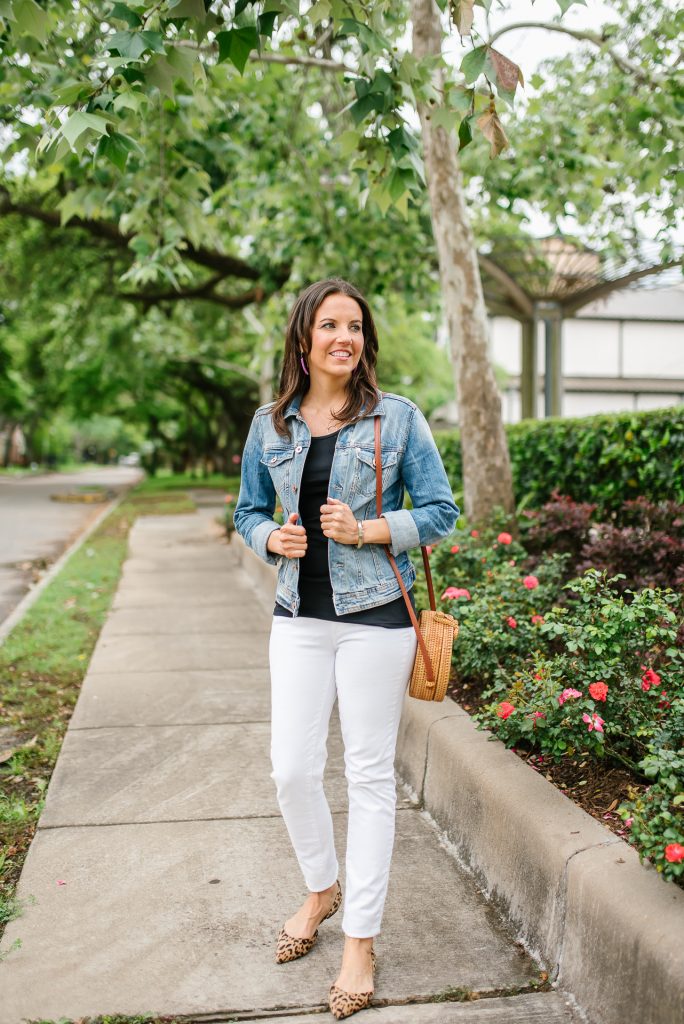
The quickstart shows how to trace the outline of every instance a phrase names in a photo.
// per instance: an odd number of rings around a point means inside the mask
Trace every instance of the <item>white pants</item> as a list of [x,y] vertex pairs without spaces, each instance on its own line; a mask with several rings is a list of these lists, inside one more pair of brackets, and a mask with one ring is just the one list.
[[308,890],[321,891],[333,885],[339,874],[331,814],[323,787],[330,716],[337,696],[344,752],[349,804],[342,927],[346,936],[369,937],[379,934],[388,884],[395,829],[396,793],[394,762],[399,722],[418,643],[414,627],[391,628],[298,616],[293,618],[273,615],[269,646],[271,681],[271,758],[278,802]]

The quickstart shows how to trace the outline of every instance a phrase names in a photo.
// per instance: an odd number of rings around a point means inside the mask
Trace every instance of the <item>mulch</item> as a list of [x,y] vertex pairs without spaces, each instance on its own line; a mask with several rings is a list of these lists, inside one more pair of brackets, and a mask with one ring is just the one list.
[[[602,760],[580,751],[562,758],[558,761],[540,753],[520,742],[517,746],[509,748],[533,769],[541,774],[570,799],[615,834],[624,838],[630,830],[616,812],[617,807],[623,802],[645,791],[649,783],[625,767],[606,758]],[[462,681],[452,675],[446,693],[469,713],[477,711],[487,702],[481,695],[486,685]]]

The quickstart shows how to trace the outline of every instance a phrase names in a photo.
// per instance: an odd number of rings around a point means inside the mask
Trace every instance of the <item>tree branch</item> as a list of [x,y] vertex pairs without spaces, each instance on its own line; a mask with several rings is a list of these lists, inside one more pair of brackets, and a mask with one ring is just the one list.
[[632,75],[643,84],[650,85],[665,85],[666,77],[653,72],[649,73],[628,58],[623,56],[613,47],[609,46],[603,36],[597,33],[586,30],[574,29],[560,24],[544,22],[524,21],[502,27],[493,33],[487,41],[487,45],[491,46],[497,39],[508,32],[524,28],[535,28],[563,33],[581,41],[589,41],[608,54],[620,69]]
[[[255,281],[262,275],[259,270],[234,257],[188,243],[184,253],[190,261],[221,274],[222,277],[230,276]],[[105,239],[118,248],[127,249],[134,235],[121,232],[117,225],[111,222],[77,217],[72,217],[64,228],[82,228],[94,237]],[[38,220],[50,227],[61,228],[61,219],[59,211],[46,209],[30,204],[14,202],[6,189],[0,189],[0,216],[5,216],[13,213]]]

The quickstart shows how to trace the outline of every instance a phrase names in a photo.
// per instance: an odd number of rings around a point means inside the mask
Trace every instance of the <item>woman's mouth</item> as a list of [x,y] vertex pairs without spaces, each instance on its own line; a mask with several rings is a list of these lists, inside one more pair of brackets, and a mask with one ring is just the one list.
[[338,359],[342,361],[351,358],[351,352],[344,350],[336,350],[330,353],[333,358]]

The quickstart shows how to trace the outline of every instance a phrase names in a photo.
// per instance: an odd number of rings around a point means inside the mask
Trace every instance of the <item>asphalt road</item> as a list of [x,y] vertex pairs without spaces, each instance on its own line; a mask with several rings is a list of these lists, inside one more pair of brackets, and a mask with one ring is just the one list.
[[99,485],[118,493],[142,477],[141,471],[133,467],[113,466],[100,469],[87,469],[73,473],[52,473],[14,478],[0,476],[0,624],[4,621],[36,579],[36,572],[53,563],[103,509],[103,503],[69,503],[51,500],[51,495],[73,491],[85,486]]

